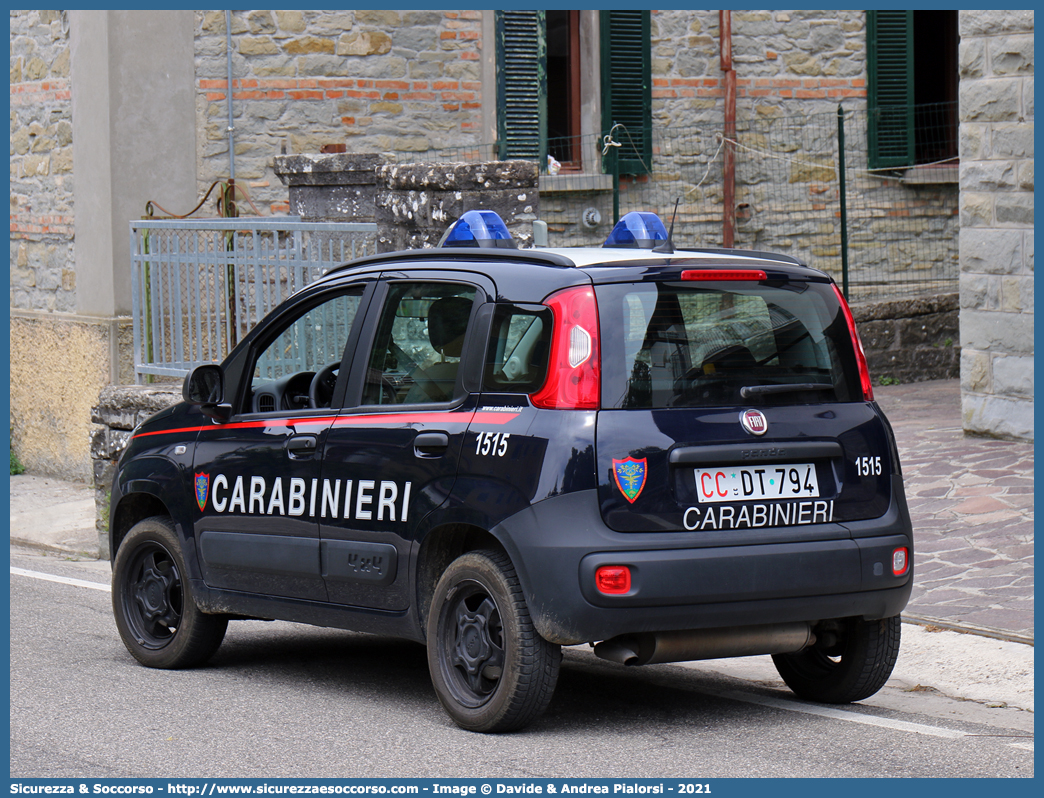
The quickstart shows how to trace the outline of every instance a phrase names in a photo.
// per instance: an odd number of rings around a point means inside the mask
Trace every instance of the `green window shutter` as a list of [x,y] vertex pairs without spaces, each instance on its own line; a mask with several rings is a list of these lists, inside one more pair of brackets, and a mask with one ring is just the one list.
[[543,169],[546,159],[547,80],[546,75],[546,27],[544,11],[497,11],[495,17],[496,29],[497,81],[497,112],[499,155],[500,159],[512,158],[537,160]]
[[600,43],[601,59],[603,131],[607,134],[615,124],[625,125],[626,132],[618,130],[612,137],[623,145],[617,149],[621,174],[644,174],[650,171],[652,154],[651,85],[651,24],[649,11],[614,10],[600,12]]
[[869,168],[905,167],[914,164],[914,145],[913,11],[893,10],[867,11],[868,88],[869,100]]

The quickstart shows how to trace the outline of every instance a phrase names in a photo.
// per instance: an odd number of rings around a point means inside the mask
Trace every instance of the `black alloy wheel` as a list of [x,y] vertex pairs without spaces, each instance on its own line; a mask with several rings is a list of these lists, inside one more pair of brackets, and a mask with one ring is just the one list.
[[468,552],[450,565],[436,587],[428,622],[428,660],[435,690],[446,711],[462,728],[484,732],[502,732],[522,728],[541,714],[550,702],[561,661],[561,648],[542,639],[534,628],[514,569],[505,553],[492,551]]
[[222,642],[227,626],[227,617],[200,613],[191,596],[179,543],[169,519],[162,517],[153,517],[140,522],[133,527],[120,546],[113,565],[112,597],[115,620],[122,639],[131,654],[143,664],[157,668],[181,668],[199,664],[210,658]]

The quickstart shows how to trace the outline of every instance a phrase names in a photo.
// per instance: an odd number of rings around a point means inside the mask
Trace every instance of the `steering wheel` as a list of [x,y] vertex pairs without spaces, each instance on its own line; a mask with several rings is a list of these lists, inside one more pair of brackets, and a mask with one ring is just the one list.
[[309,406],[313,408],[325,408],[331,405],[340,364],[338,360],[327,365],[315,374],[309,387]]

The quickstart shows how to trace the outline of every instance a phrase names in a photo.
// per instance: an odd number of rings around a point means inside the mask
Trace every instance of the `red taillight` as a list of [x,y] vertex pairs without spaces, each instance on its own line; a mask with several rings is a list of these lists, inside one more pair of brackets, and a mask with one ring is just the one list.
[[843,311],[849,329],[855,352],[863,396],[865,401],[873,401],[873,389],[865,355],[856,327],[852,313],[843,295],[837,285],[833,284],[833,288]]
[[681,280],[708,281],[763,281],[767,279],[767,275],[764,271],[756,270],[715,270],[683,270],[681,276]]
[[549,357],[548,375],[542,388],[529,397],[535,407],[550,409],[598,409],[600,402],[600,361],[598,316],[595,296],[592,287],[577,287],[561,291],[548,298],[544,304],[551,308],[555,320]]
[[908,550],[906,547],[897,547],[892,554],[892,570],[894,576],[903,576],[908,572],[910,564]]
[[596,570],[595,577],[597,589],[604,594],[625,594],[631,590],[631,574],[628,566],[601,566]]

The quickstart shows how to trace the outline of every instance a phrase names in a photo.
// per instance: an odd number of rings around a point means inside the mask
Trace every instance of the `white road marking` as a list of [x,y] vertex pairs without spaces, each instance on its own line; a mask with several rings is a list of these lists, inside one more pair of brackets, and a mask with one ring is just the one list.
[[805,704],[753,694],[731,691],[718,694],[723,697],[744,702],[766,706],[788,711],[824,717],[844,721],[951,739],[959,739],[970,736],[965,732],[922,724],[868,715],[841,710]]
[[18,568],[11,565],[10,570],[11,574],[80,587],[88,588],[107,592],[111,592],[111,586],[105,583],[101,583],[58,576],[41,572],[34,571]]

